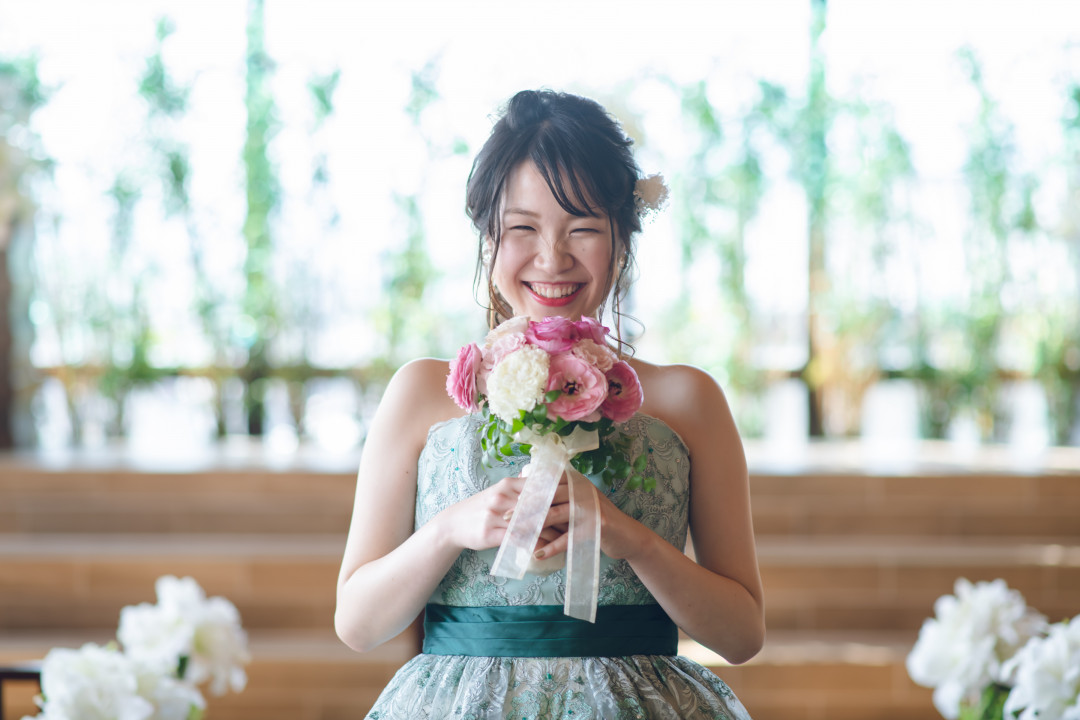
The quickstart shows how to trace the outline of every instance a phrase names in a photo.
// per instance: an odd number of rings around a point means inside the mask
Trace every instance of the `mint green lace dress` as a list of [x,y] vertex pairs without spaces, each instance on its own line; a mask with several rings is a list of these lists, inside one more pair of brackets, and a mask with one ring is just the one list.
[[[709,670],[676,654],[677,630],[626,562],[602,556],[597,625],[563,616],[564,571],[512,580],[489,575],[497,549],[463,552],[431,596],[426,613],[424,651],[401,668],[382,693],[367,717],[373,720],[591,720],[670,719],[750,720],[748,713],[726,684]],[[433,425],[419,460],[415,524],[420,527],[445,508],[480,491],[508,475],[517,475],[528,458],[516,458],[489,469],[480,463],[477,416],[468,416]],[[686,446],[674,431],[657,419],[638,414],[624,426],[636,441],[634,456],[644,448],[649,458],[648,472],[658,481],[655,492],[629,491],[617,485],[608,493],[617,506],[681,549],[686,543],[689,499],[689,458]]]

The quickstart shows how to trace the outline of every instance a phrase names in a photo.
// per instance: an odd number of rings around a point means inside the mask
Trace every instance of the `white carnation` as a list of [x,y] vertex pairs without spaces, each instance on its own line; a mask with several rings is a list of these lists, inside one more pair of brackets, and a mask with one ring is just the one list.
[[504,357],[501,362],[495,365],[487,379],[487,401],[492,412],[506,423],[518,419],[520,410],[530,411],[540,402],[548,379],[549,357],[545,351],[535,346],[527,345]]
[[41,720],[150,720],[154,711],[153,705],[138,694],[138,683],[134,665],[131,660],[117,650],[88,643],[78,650],[57,648],[48,653],[41,667],[42,694],[46,700],[36,700],[43,711],[37,718]]
[[1006,701],[1004,709],[1007,717],[1013,717],[1013,713],[1020,711],[1019,720],[1080,720],[1080,614],[1070,621],[1051,625],[1048,636],[1032,638],[1007,664],[1006,671],[1015,671],[1015,684]]
[[1031,638],[1045,627],[1045,618],[1028,608],[1022,594],[1008,588],[1002,579],[974,584],[962,578],[955,582],[955,595],[944,595],[935,602],[935,617],[924,621],[917,641],[907,660],[907,672],[917,684],[935,688],[934,703],[940,713],[951,720],[958,717],[962,701],[976,699],[984,688],[992,682],[1008,683],[1008,674],[1004,664]]

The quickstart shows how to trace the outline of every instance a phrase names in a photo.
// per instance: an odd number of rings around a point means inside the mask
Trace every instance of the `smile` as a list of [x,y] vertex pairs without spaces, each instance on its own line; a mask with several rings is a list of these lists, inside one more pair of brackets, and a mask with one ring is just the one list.
[[550,306],[560,306],[568,304],[574,300],[581,290],[585,287],[585,283],[554,283],[526,282],[524,283],[536,301],[543,305]]

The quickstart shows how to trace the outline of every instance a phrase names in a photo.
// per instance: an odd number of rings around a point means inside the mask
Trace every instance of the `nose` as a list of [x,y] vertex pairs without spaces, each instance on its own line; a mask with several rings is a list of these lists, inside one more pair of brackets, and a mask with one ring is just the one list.
[[538,268],[550,274],[555,275],[568,270],[573,266],[574,260],[573,255],[569,252],[566,242],[561,239],[550,240],[545,237],[536,255],[535,261]]

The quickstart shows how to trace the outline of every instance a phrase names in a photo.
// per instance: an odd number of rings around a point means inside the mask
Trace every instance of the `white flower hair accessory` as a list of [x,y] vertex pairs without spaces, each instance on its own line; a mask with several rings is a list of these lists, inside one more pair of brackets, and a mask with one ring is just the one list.
[[639,217],[643,218],[657,212],[664,207],[669,198],[669,189],[660,173],[649,175],[636,181],[633,193],[635,210]]

